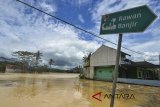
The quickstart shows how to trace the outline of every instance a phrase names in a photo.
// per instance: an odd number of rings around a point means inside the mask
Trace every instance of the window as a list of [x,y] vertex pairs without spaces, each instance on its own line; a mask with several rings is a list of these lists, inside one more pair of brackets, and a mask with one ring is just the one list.
[[146,78],[150,78],[150,75],[148,70],[146,73]]
[[142,78],[142,72],[140,71],[137,72],[137,77],[140,78]]

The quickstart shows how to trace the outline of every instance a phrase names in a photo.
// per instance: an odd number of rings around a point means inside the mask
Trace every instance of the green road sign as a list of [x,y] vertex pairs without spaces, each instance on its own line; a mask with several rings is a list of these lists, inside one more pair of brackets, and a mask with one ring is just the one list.
[[148,6],[144,5],[145,6],[142,6],[130,9],[117,12],[109,14],[103,15],[101,21],[100,35],[101,34],[110,34],[121,33],[138,32],[142,32],[155,20],[157,16],[150,10]]

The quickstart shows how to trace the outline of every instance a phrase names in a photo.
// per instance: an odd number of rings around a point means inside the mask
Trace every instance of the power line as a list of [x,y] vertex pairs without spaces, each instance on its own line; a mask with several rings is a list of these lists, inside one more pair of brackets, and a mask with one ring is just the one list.
[[[17,1],[32,8],[41,12],[51,17],[56,19],[69,25],[84,32],[96,37],[108,42],[112,44],[117,46],[117,44],[113,42],[99,36],[93,33],[82,28],[72,24],[62,19],[50,14],[46,12],[31,5],[19,0],[15,0]],[[127,48],[123,46],[121,47],[129,51],[139,54],[147,56],[150,56],[148,55],[147,55],[142,52],[135,51]]]

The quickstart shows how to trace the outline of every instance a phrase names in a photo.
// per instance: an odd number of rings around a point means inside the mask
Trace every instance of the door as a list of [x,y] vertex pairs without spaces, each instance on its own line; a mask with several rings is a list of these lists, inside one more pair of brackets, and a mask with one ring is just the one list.
[[94,78],[100,80],[112,80],[112,73],[114,69],[114,67],[96,67],[95,69],[95,73]]

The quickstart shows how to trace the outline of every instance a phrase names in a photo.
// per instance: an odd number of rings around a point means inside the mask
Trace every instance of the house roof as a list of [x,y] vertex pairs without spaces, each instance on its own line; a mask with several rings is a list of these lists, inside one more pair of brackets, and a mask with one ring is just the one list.
[[146,61],[142,61],[140,62],[134,62],[134,64],[139,65],[143,65],[147,66],[148,65],[155,65],[151,63]]
[[[111,49],[116,50],[118,50],[111,47],[107,46],[103,44],[95,51],[95,52],[100,48],[103,46],[110,48]],[[120,51],[122,52],[120,53],[125,55],[132,56],[130,54]]]
[[122,66],[126,66],[139,67],[150,67],[148,68],[160,67],[160,65],[156,65],[146,61],[134,62],[132,60],[131,64],[122,64]]

